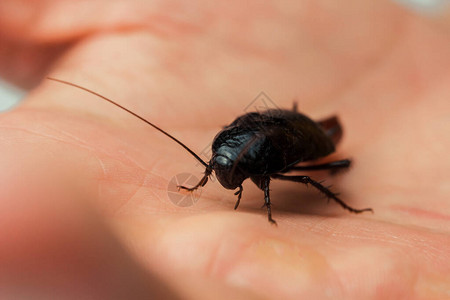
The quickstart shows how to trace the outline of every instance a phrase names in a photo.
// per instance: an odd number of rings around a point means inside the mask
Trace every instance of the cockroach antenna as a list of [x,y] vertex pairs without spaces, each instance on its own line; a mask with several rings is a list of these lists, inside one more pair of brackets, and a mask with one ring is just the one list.
[[165,135],[177,143],[190,153],[194,157],[203,165],[208,168],[208,164],[203,160],[199,156],[183,143],[179,140],[162,129],[144,118],[130,110],[126,108],[112,100],[104,96],[89,89],[70,82],[50,77],[46,77],[47,79],[65,84],[71,86],[75,87],[90,93],[101,98],[106,101],[114,105],[127,112],[151,126]]

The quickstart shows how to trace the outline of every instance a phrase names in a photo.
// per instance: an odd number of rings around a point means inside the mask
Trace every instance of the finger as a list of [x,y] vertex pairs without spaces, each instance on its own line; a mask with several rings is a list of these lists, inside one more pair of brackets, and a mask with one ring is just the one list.
[[221,280],[233,286],[245,288],[261,296],[299,299],[307,296],[316,299],[326,298],[331,294],[339,298],[383,298],[385,293],[391,295],[407,295],[407,298],[424,297],[431,292],[434,298],[444,297],[449,281],[447,276],[450,266],[448,262],[449,238],[445,233],[433,233],[423,230],[357,218],[347,219],[310,216],[278,218],[278,227],[271,226],[264,215],[259,216],[234,212],[212,213],[186,217],[181,215],[159,218],[159,225],[151,230],[143,230],[146,222],[143,218],[140,226],[127,226],[127,221],[121,220],[119,227],[123,225],[123,233],[129,235],[131,231],[140,247],[134,247],[138,256],[146,265],[163,270],[167,274],[182,274],[187,277],[197,276]]
[[8,0],[0,2],[0,76],[24,88],[34,87],[42,76],[63,51],[82,38],[101,31],[130,29],[134,27],[142,27],[143,21],[151,19],[151,9],[144,9],[135,2],[126,2],[90,1],[86,2],[72,1],[47,1]]
[[[291,7],[291,2],[283,2],[272,7],[268,6],[259,7],[255,3],[251,3],[265,18],[241,13],[234,9],[240,2],[231,3],[222,9],[206,6],[199,2],[194,3],[200,8],[196,15],[181,16],[178,12],[184,8],[181,2],[174,1],[171,5],[161,5],[155,2],[141,6],[134,2],[126,5],[141,12],[137,15],[131,14],[134,20],[143,14],[148,23],[142,23],[140,28],[161,43],[157,49],[148,49],[146,44],[141,45],[142,51],[129,47],[127,52],[118,47],[118,54],[109,61],[117,62],[117,57],[145,54],[148,58],[157,58],[156,69],[153,64],[150,69],[158,72],[146,76],[155,76],[150,80],[141,82],[150,90],[152,86],[165,87],[164,97],[183,96],[188,99],[202,99],[201,107],[205,107],[205,121],[211,108],[207,105],[221,93],[224,86],[236,86],[226,98],[235,109],[242,109],[242,98],[249,102],[264,88],[268,94],[276,95],[276,100],[282,107],[294,97],[300,97],[304,106],[320,103],[319,99],[330,99],[330,93],[334,93],[365,70],[370,64],[396,36],[391,29],[402,10],[384,1],[358,1],[345,6],[335,6],[324,3]],[[105,11],[99,9],[90,11],[81,27],[90,24],[89,15],[95,13],[95,20],[115,19],[108,10],[118,4],[104,5]],[[96,53],[89,59],[99,64],[98,57],[108,57],[111,48],[106,44],[103,53]],[[55,18],[48,17],[52,30],[58,30],[66,26],[50,23]],[[362,43],[358,36],[371,36],[370,43]],[[138,67],[139,79],[147,73]],[[248,83],[246,90],[238,87],[244,82]],[[119,15],[129,17],[127,8]],[[127,31],[136,31],[136,27],[130,26]],[[245,68],[240,67],[242,61],[246,61]],[[389,16],[381,21],[379,15]],[[179,111],[186,111],[186,107],[181,106]],[[123,68],[121,76],[127,78]],[[364,26],[354,26],[354,24],[367,24]],[[255,28],[265,28],[261,36],[261,30]],[[75,16],[85,16],[76,12]],[[79,28],[77,24],[69,28]],[[319,20],[328,20],[325,24]],[[370,9],[365,9],[370,2]],[[340,35],[333,35],[337,30]],[[133,63],[128,69],[133,70]],[[96,66],[100,71],[103,66]],[[123,22],[115,20],[114,24]],[[241,23],[249,24],[243,27]]]
[[70,42],[49,44],[45,43],[34,43],[14,40],[0,35],[0,77],[10,82],[23,89],[30,89],[38,85],[41,79],[48,71],[49,67],[71,44]]
[[139,13],[138,7],[139,1],[122,2],[120,1],[79,1],[67,0],[63,1],[49,0],[38,1],[18,0],[4,0],[0,5],[1,26],[0,33],[6,36],[17,40],[38,41],[61,41],[83,36],[87,35],[98,30],[105,30],[115,28],[124,28],[139,24],[149,15],[141,12],[148,12],[151,4],[144,4]]

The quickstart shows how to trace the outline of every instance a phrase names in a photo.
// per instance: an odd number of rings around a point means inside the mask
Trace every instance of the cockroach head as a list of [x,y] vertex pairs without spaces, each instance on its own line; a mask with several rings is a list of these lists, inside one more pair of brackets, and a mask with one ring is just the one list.
[[236,161],[227,156],[223,154],[217,154],[212,157],[211,162],[212,167],[214,170],[216,176],[222,186],[228,189],[235,189],[241,185],[244,180],[248,178],[248,175],[244,172],[238,167],[236,167]]

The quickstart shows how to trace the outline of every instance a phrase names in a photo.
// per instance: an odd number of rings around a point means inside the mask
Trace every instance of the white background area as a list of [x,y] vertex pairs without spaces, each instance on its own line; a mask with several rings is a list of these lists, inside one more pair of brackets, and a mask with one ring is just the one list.
[[25,91],[23,91],[11,85],[0,79],[0,111],[4,111],[12,108],[26,95]]

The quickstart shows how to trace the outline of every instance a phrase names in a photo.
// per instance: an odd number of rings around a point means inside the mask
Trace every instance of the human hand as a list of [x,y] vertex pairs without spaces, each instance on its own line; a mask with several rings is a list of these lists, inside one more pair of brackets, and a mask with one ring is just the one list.
[[[344,126],[344,138],[334,158],[354,158],[352,170],[336,177],[311,173],[312,178],[327,179],[347,203],[357,208],[373,207],[375,214],[352,215],[333,202],[327,203],[317,192],[293,183],[272,183],[273,216],[279,227],[271,226],[262,207],[263,193],[246,181],[240,208],[233,212],[235,196],[217,182],[207,183],[197,204],[186,209],[172,205],[167,194],[168,181],[178,173],[189,172],[199,176],[204,171],[191,156],[173,142],[136,119],[92,95],[65,85],[44,81],[17,110],[1,116],[3,204],[2,263],[8,263],[1,276],[13,273],[31,276],[32,286],[53,286],[63,282],[60,289],[100,295],[171,293],[187,298],[229,297],[382,299],[391,298],[443,299],[449,294],[450,208],[447,174],[450,164],[444,156],[450,140],[448,111],[450,51],[449,35],[427,22],[386,1],[365,0],[343,5],[319,1],[249,3],[241,10],[242,2],[221,4],[206,2],[101,2],[49,1],[31,2],[34,19],[6,18],[5,7],[20,1],[1,1],[0,14],[4,47],[28,53],[22,42],[26,40],[31,50],[46,49],[31,59],[1,57],[1,73],[24,86],[33,85],[51,65],[51,76],[79,84],[111,98],[154,122],[198,152],[207,146],[222,126],[234,120],[262,89],[279,107],[290,108],[294,98],[299,102],[299,110],[316,119],[337,113]],[[54,261],[55,253],[66,253]],[[66,267],[76,265],[78,273]]]

